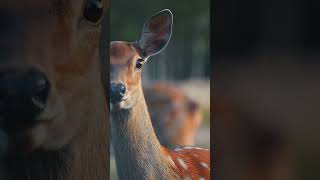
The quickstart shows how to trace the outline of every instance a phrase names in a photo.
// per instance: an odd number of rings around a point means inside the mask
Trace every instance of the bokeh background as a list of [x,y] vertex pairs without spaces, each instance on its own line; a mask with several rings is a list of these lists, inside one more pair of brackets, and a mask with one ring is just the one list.
[[254,0],[239,1],[235,0],[216,0],[214,6],[214,73],[213,118],[217,140],[217,146],[219,154],[218,167],[218,179],[231,180],[293,180],[320,179],[319,169],[320,165],[320,132],[320,116],[319,112],[320,104],[320,29],[318,24],[319,14],[319,4],[311,1],[267,0],[258,1]]
[[[198,146],[210,148],[210,70],[210,0],[163,0],[159,1],[151,0],[147,1],[143,0],[135,0],[134,2],[123,0],[111,1],[110,18],[110,37],[111,41],[119,40],[126,41],[136,41],[144,23],[147,20],[153,15],[163,9],[170,9],[173,13],[174,17],[172,38],[166,49],[158,55],[150,58],[144,68],[142,77],[143,79],[143,84],[150,84],[156,82],[169,82],[181,88],[189,96],[200,104],[203,115],[203,120],[200,129],[197,134],[195,142]],[[110,179],[117,179],[113,157],[111,157],[110,170],[111,174]]]

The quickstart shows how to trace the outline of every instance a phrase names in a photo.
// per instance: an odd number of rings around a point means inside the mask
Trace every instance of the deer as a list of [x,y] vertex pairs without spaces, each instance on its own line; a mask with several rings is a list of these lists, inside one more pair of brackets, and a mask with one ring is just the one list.
[[153,56],[161,52],[167,45],[171,37],[172,31],[173,16],[170,10],[164,9],[151,17],[144,25],[137,41],[133,42],[121,41],[114,41],[110,42],[110,96],[109,107],[110,109],[111,139],[115,152],[115,156],[117,171],[119,179],[137,179],[141,180],[160,179],[210,179],[210,150],[190,146],[184,147],[178,147],[172,150],[162,146],[156,136],[148,111],[141,83],[141,77],[142,67],[149,57]]
[[161,82],[157,82],[147,86],[143,86],[143,89],[147,105],[153,126],[155,130],[157,138],[159,139],[161,145],[172,148],[176,146],[190,146],[194,145],[195,141],[195,136],[202,121],[202,115],[200,105],[194,100],[190,98],[187,94],[183,92],[183,89],[171,83]]
[[101,39],[103,35],[102,30],[107,28],[105,21],[108,5],[108,0],[80,0],[76,1],[64,0],[14,0],[6,1],[0,0],[0,24],[1,28],[0,37],[0,151],[0,179],[11,180],[74,180],[105,179],[110,176],[108,172],[109,160],[108,152],[109,148],[108,142],[109,126],[106,120],[109,116],[106,90],[100,56],[99,55]]

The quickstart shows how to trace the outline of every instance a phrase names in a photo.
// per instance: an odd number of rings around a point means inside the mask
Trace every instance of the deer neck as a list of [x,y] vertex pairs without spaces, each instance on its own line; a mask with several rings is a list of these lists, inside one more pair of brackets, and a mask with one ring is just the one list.
[[114,148],[117,168],[119,179],[174,179],[175,175],[170,168],[162,149],[162,148],[156,136],[152,125],[143,93],[142,89],[140,86],[136,102],[131,109],[116,111],[111,111],[111,129],[112,143]]
[[[110,114],[106,113],[107,108],[106,103],[96,104],[93,103],[91,116],[87,128],[84,132],[83,135],[78,137],[79,140],[75,139],[75,142],[70,150],[74,156],[73,162],[71,162],[73,168],[71,169],[70,176],[69,180],[86,180],[91,179],[104,180],[111,175],[109,175],[109,142],[108,138],[109,136],[108,131],[110,128],[108,127],[107,118]],[[96,102],[102,102],[98,100],[97,100]],[[98,97],[101,99],[102,97]]]
[[107,104],[106,98],[105,87],[103,87],[102,81],[98,78],[101,73],[98,65],[97,68],[92,71],[92,87],[91,96],[90,98],[91,102],[86,102],[90,104],[90,109],[87,113],[88,115],[82,118],[88,119],[86,124],[82,127],[85,127],[79,132],[80,136],[77,136],[72,143],[69,150],[73,156],[70,163],[68,163],[71,167],[68,180],[86,180],[91,179],[104,180],[111,175],[109,175],[109,133],[109,128],[107,119],[109,116]]
[[[88,137],[81,142],[75,142],[57,151],[48,151],[42,150],[36,151],[23,157],[16,157],[15,154],[8,157],[4,166],[5,170],[3,177],[7,180],[19,180],[24,179],[29,180],[83,180],[92,179],[103,180],[109,177],[108,166],[109,158],[108,156],[107,139],[102,137],[106,137],[106,134],[96,129],[96,131],[92,130],[89,139]],[[100,124],[101,126],[106,124]],[[89,131],[87,135],[89,136]]]

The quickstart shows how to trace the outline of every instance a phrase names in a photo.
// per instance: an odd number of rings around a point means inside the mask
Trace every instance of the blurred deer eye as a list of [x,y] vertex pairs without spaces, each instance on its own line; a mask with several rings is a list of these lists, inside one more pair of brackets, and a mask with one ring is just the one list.
[[101,0],[87,0],[84,10],[84,17],[89,21],[92,23],[98,23],[101,18],[103,14],[103,8]]
[[143,65],[144,60],[142,59],[138,59],[136,63],[136,68],[141,69]]

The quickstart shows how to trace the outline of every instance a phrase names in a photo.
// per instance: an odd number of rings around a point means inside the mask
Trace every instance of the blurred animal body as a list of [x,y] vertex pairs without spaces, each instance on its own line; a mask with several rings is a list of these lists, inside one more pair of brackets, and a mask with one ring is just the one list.
[[200,125],[202,121],[202,116],[201,112],[200,105],[185,94],[182,89],[172,84],[168,83],[161,82],[157,82],[148,86],[143,87],[145,97],[152,123],[156,133],[157,137],[162,145],[166,147],[185,146],[189,146],[194,145],[195,136]]

